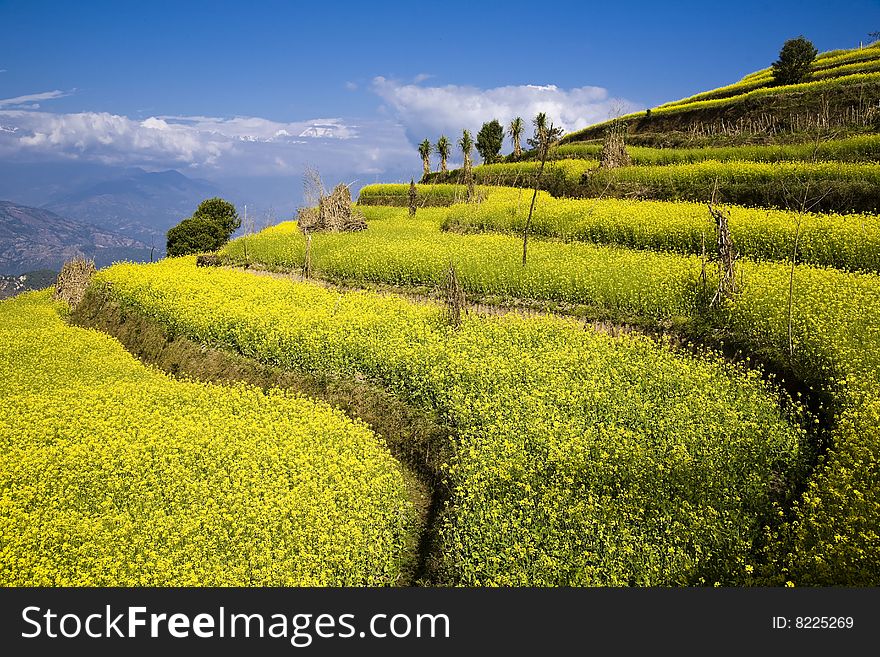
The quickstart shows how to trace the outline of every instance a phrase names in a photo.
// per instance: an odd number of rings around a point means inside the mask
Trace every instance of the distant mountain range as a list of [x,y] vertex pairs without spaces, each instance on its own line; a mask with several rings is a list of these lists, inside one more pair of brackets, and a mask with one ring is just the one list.
[[120,169],[103,165],[77,163],[27,164],[0,163],[0,197],[22,205],[49,210],[65,218],[95,226],[109,232],[133,239],[155,248],[157,254],[164,254],[166,231],[181,220],[191,215],[202,200],[222,193],[210,182],[190,178],[174,170],[151,172],[138,168]]
[[47,209],[69,218],[94,224],[159,247],[164,252],[166,231],[192,214],[203,199],[220,195],[220,191],[209,182],[191,179],[173,170],[152,173],[139,170],[130,170],[124,177],[101,182],[61,196],[43,205]]
[[59,270],[64,262],[78,255],[93,259],[99,268],[120,260],[146,261],[151,258],[150,246],[126,235],[95,225],[68,219],[46,209],[31,207],[6,201],[0,201],[0,275],[15,276],[37,269]]

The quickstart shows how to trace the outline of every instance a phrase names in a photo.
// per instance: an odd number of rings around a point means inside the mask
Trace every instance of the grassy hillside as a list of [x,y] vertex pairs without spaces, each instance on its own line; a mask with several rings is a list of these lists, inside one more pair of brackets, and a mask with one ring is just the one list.
[[[768,140],[779,133],[814,133],[818,130],[834,130],[848,132],[877,131],[880,120],[876,105],[880,99],[880,42],[860,49],[823,53],[816,57],[807,80],[795,85],[774,86],[769,68],[750,74],[737,83],[621,117],[629,134],[680,133],[718,136],[739,134],[762,135]],[[566,135],[562,140],[562,144],[601,138],[611,122],[606,122]]]

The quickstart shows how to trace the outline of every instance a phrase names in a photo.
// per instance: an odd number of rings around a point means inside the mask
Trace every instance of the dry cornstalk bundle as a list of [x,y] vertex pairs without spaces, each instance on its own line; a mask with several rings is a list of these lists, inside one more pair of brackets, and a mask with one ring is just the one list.
[[410,186],[408,192],[409,214],[410,217],[414,217],[416,215],[417,207],[417,190],[413,179],[411,179]]
[[715,305],[724,299],[732,297],[738,290],[736,278],[735,263],[738,256],[729,229],[729,212],[724,212],[713,207],[711,203],[707,205],[710,213],[714,219],[717,239],[717,252],[719,272],[719,281],[717,290],[710,304]]
[[200,267],[212,267],[221,266],[223,263],[221,257],[215,254],[201,254],[197,256],[196,265]]
[[626,149],[624,136],[626,128],[625,124],[617,120],[609,129],[606,134],[600,154],[600,167],[608,169],[629,166],[631,165],[631,159]]
[[352,232],[366,229],[367,225],[363,214],[352,207],[350,188],[344,183],[339,183],[329,195],[321,195],[318,202],[317,207],[303,208],[298,211],[298,226],[304,234],[323,231],[334,232]]
[[57,300],[64,300],[72,308],[76,307],[82,299],[91,280],[96,271],[94,260],[86,260],[83,256],[78,256],[64,264],[57,279],[53,298]]

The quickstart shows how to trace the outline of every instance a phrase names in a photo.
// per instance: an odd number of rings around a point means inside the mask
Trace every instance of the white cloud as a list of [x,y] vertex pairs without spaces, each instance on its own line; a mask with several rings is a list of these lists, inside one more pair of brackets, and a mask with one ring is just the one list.
[[[442,133],[452,137],[460,134],[464,128],[475,132],[486,121],[497,119],[506,125],[516,116],[524,117],[530,129],[531,119],[540,112],[545,112],[554,123],[568,132],[605,120],[618,108],[625,113],[637,109],[637,105],[628,101],[609,97],[607,90],[601,87],[587,86],[565,90],[553,85],[519,85],[482,89],[470,86],[422,86],[418,84],[406,84],[382,77],[375,77],[371,89],[380,97],[403,124],[411,141],[416,143],[427,137],[433,141]],[[424,78],[417,76],[417,82]]]
[[309,164],[329,173],[334,171],[374,173],[378,171],[416,166],[418,160],[399,125],[387,120],[354,122],[337,118],[320,118],[307,121],[279,122],[257,117],[236,117],[228,119],[202,116],[152,116],[142,120],[103,112],[88,112],[61,114],[0,108],[0,158],[28,161],[78,160],[128,166],[172,167],[206,176],[269,176],[296,173]]
[[89,112],[65,114],[15,110],[0,111],[0,116],[16,130],[10,137],[0,139],[0,154],[5,156],[26,155],[38,155],[97,161],[110,164],[128,164],[133,162],[180,165],[198,162],[211,164],[229,147],[223,141],[201,135],[183,126],[169,124],[161,119],[151,118],[140,122],[118,115]]
[[181,116],[162,115],[149,118],[173,122],[201,132],[211,133],[248,141],[270,141],[288,138],[293,135],[333,139],[349,139],[357,137],[357,126],[349,123],[340,118],[321,118],[296,122],[279,122],[257,117],[236,117],[229,119],[199,116]]
[[[66,92],[59,90],[53,90],[53,91],[30,94],[4,99],[0,99],[0,108],[8,108],[12,107],[25,106],[36,101],[51,100],[65,97],[71,95],[71,92]],[[0,72],[6,72],[4,70]]]

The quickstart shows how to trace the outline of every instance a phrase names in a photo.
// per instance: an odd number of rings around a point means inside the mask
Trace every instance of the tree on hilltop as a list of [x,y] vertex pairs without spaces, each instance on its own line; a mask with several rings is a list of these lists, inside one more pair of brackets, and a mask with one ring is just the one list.
[[436,151],[440,158],[440,172],[447,172],[447,160],[451,151],[451,143],[445,135],[441,135],[436,145]]
[[430,156],[433,150],[433,146],[429,140],[427,138],[419,144],[418,151],[423,163],[423,180],[427,177],[430,172]]
[[802,36],[789,40],[785,42],[779,54],[779,59],[772,64],[772,74],[775,85],[785,85],[796,84],[805,80],[810,71],[810,67],[818,52],[813,43]]
[[498,119],[494,119],[483,124],[477,136],[476,143],[476,149],[480,154],[484,164],[488,164],[494,162],[497,158],[503,144],[504,134],[504,130]]

